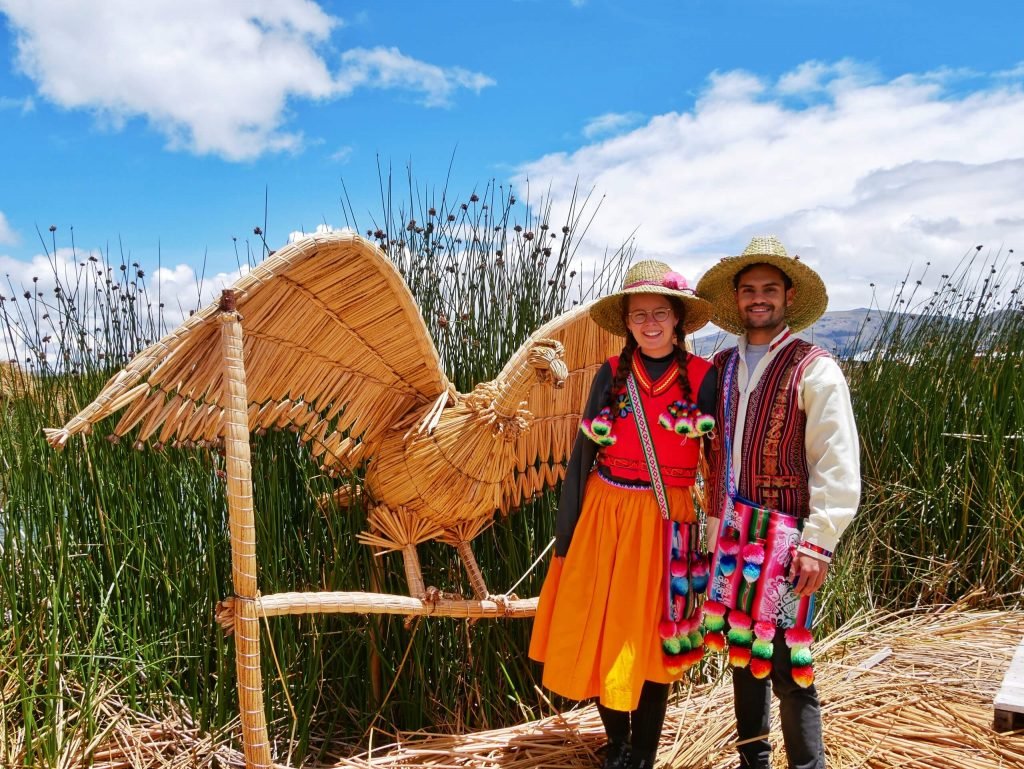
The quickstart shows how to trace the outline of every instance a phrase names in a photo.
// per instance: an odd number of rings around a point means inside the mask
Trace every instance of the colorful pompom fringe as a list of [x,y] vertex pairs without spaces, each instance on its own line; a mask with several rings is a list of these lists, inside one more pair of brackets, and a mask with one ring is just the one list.
[[790,656],[792,664],[792,673],[794,681],[800,686],[805,688],[810,686],[814,681],[813,659],[810,649],[810,645],[812,641],[812,634],[807,628],[795,627],[785,630],[785,637],[786,643],[790,650]]
[[706,556],[694,552],[691,554],[690,575],[690,581],[693,591],[699,594],[705,592],[709,581],[709,570]]
[[701,437],[709,433],[714,429],[715,423],[714,417],[701,412],[696,405],[677,400],[670,404],[667,411],[659,415],[658,423],[663,428],[674,432],[684,438],[696,438]]
[[745,581],[749,583],[753,583],[757,581],[761,574],[761,568],[765,557],[765,553],[763,545],[753,543],[743,546],[741,553],[744,562],[742,574]]
[[745,667],[751,660],[751,648],[754,637],[751,618],[746,614],[737,610],[729,611],[728,618],[729,629],[726,637],[729,644],[729,662],[736,667]]
[[601,446],[610,446],[615,444],[616,438],[612,433],[612,422],[610,409],[604,408],[601,412],[590,421],[582,420],[580,426],[580,431],[591,440]]
[[699,629],[701,618],[699,609],[696,614],[679,622],[664,620],[659,624],[664,667],[671,675],[677,675],[701,661],[704,655],[704,639]]

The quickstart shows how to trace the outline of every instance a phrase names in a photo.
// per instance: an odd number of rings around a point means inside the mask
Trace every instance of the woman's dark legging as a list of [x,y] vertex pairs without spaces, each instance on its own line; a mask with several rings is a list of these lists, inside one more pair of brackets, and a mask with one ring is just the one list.
[[633,755],[653,758],[657,751],[666,713],[669,685],[648,681],[644,681],[637,708],[630,712],[614,710],[598,704],[598,709],[610,743],[630,742]]

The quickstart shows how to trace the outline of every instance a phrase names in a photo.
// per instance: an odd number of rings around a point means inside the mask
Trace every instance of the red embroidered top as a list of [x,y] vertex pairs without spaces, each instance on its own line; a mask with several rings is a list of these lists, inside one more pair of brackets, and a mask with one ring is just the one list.
[[[566,556],[579,517],[587,481],[597,462],[599,451],[598,445],[578,431],[562,485],[556,520],[556,533],[555,556]],[[715,412],[717,381],[717,372],[710,362],[691,355],[688,359],[687,368],[691,382],[700,381],[699,387],[693,387],[693,395],[701,412],[711,414]],[[612,364],[618,364],[617,357],[603,364],[595,377],[588,400],[583,409],[582,419],[591,421],[608,402],[613,376]],[[646,364],[645,371],[655,371],[659,381],[670,369],[673,373],[673,377],[677,378],[677,368],[673,358],[652,358]],[[656,425],[658,414],[647,409],[648,417],[653,419]],[[644,359],[643,353],[638,351],[634,356],[634,361]],[[657,426],[657,431],[664,431],[663,427]],[[703,375],[697,374],[698,366]],[[678,386],[672,389],[678,393]],[[606,475],[611,471],[605,470]]]
[[[693,485],[699,460],[700,439],[684,438],[659,424],[659,416],[675,401],[683,401],[683,393],[678,381],[678,370],[675,365],[669,366],[662,376],[655,381],[649,376],[640,355],[633,357],[633,370],[643,402],[643,407],[655,447],[655,453],[666,485],[688,487]],[[624,390],[617,393],[612,406],[614,416],[613,431],[616,441],[613,445],[600,448],[596,462],[608,471],[609,475],[622,480],[651,483],[637,428],[633,421],[635,417]],[[691,390],[691,398],[695,399],[711,364],[703,359],[690,355],[686,368]],[[614,377],[619,361],[617,356],[608,359]]]

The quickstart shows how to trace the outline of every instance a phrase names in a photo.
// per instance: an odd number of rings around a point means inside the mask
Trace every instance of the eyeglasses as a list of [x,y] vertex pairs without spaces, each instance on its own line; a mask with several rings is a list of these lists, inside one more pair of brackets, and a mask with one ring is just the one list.
[[672,312],[670,308],[661,307],[650,312],[643,310],[638,310],[628,313],[627,317],[630,323],[637,325],[642,325],[651,317],[657,322],[663,322],[669,319]]

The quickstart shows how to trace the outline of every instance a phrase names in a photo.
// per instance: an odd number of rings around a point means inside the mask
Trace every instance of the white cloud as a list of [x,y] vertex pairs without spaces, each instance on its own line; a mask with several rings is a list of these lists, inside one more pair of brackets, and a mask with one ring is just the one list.
[[0,210],[0,245],[16,245],[20,240],[16,231],[12,229],[4,213]]
[[496,83],[489,77],[457,67],[447,69],[411,58],[403,54],[396,48],[377,47],[372,49],[357,48],[344,52],[341,58],[342,67],[338,74],[337,85],[340,92],[346,94],[361,86],[390,89],[399,88],[421,92],[424,106],[447,106],[456,88],[464,88],[477,92]]
[[329,156],[330,160],[338,163],[345,164],[349,161],[353,152],[353,147],[345,145],[341,147]]
[[142,118],[168,138],[170,148],[221,155],[232,160],[250,159],[269,151],[295,151],[303,145],[302,133],[287,128],[287,103],[293,99],[322,100],[348,96],[356,87],[401,88],[421,92],[424,103],[433,106],[447,104],[457,88],[479,89],[494,82],[485,76],[459,68],[444,69],[405,56],[395,49],[356,49],[343,54],[341,70],[333,74],[322,53],[341,21],[310,0],[148,0],[98,0],[88,3],[68,3],[63,0],[0,0],[0,11],[6,12],[16,39],[18,67],[37,84],[40,95],[65,108],[92,110],[100,122],[117,130],[132,118]]
[[336,232],[347,232],[354,233],[353,229],[345,227],[335,227],[329,224],[321,223],[315,229],[312,233],[308,233],[303,230],[299,230],[290,232],[287,241],[290,244],[314,234],[319,235],[323,235]]
[[869,83],[875,76],[871,69],[848,59],[833,63],[814,61],[804,62],[794,69],[780,77],[774,89],[779,95],[797,95],[805,97],[844,86]]
[[583,134],[588,140],[601,136],[618,133],[635,125],[642,120],[642,114],[635,112],[626,113],[606,113],[588,120],[583,129]]
[[27,97],[17,98],[4,96],[0,98],[0,110],[6,110],[8,109],[17,110],[24,114],[32,112],[35,108],[35,103],[32,97]]
[[1024,77],[1024,62],[1020,62],[1013,68],[995,73],[995,77],[1013,80],[1018,80]]
[[[545,186],[550,179],[554,198],[567,200],[575,180],[607,197],[588,235],[596,250],[616,243],[639,226],[637,241],[643,255],[664,258],[692,278],[722,256],[740,251],[753,233],[773,232],[822,272],[830,288],[833,309],[868,303],[871,280],[884,287],[902,279],[911,265],[954,263],[976,244],[1024,248],[1024,221],[1018,205],[1024,198],[1024,97],[1019,80],[990,78],[965,91],[961,73],[938,72],[881,80],[852,61],[833,64],[807,62],[773,82],[744,71],[714,73],[691,111],[659,115],[628,133],[589,144],[572,153],[551,154],[522,166],[517,178]],[[959,80],[955,94],[945,89],[952,80]]]

